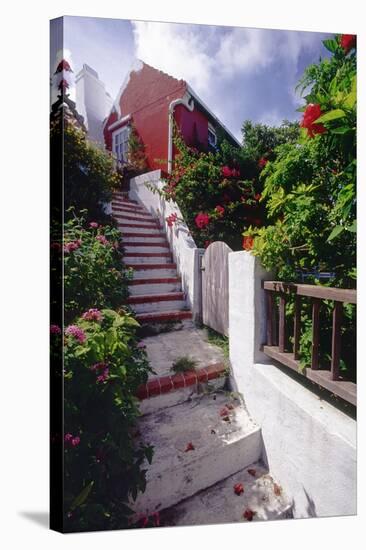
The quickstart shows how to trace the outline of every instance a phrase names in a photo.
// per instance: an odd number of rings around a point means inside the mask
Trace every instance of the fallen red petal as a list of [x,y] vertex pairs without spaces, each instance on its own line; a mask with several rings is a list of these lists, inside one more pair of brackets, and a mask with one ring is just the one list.
[[186,447],[185,452],[191,451],[195,450],[195,448],[193,444],[191,443],[193,442],[189,442]]
[[248,521],[252,521],[253,518],[256,513],[250,509],[246,509],[243,515],[244,518]]
[[238,483],[234,485],[234,491],[236,495],[240,495],[244,492],[244,488],[242,484],[240,483]]

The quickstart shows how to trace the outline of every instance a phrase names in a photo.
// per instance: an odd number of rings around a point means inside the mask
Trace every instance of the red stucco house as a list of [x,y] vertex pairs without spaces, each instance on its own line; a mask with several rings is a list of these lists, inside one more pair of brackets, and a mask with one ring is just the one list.
[[174,156],[174,148],[172,140],[174,120],[177,125],[187,145],[203,150],[215,149],[217,138],[219,133],[234,145],[241,145],[232,134],[203,102],[186,82],[175,78],[140,61],[130,71],[122,86],[109,115],[104,122],[103,129],[106,148],[114,152],[120,162],[125,162],[128,148],[129,126],[133,124],[144,145],[149,170],[160,169],[166,172],[170,170]]

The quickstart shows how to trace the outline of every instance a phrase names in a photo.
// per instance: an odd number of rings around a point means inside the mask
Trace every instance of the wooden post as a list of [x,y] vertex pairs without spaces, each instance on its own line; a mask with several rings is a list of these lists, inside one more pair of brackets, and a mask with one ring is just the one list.
[[294,324],[294,340],[293,351],[294,359],[297,360],[299,359],[299,350],[300,336],[301,314],[301,300],[300,296],[295,295],[295,301]]
[[332,340],[331,369],[331,376],[332,380],[338,380],[339,378],[340,353],[341,349],[341,325],[343,310],[343,306],[342,302],[336,301],[334,302],[333,317]]
[[314,297],[313,301],[312,314],[312,344],[311,365],[311,369],[315,370],[319,370],[319,321],[320,299]]
[[267,317],[266,329],[267,335],[267,344],[268,346],[272,346],[274,345],[273,322],[274,312],[273,293],[270,291],[266,290],[265,293],[266,297]]
[[278,342],[279,352],[283,353],[285,350],[286,337],[286,333],[285,312],[286,298],[284,294],[280,294],[279,303],[279,331]]

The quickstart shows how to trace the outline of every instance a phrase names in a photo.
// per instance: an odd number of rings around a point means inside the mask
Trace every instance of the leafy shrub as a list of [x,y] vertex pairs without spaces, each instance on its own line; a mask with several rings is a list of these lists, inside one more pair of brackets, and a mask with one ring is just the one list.
[[65,310],[66,320],[70,321],[75,315],[88,308],[118,308],[126,301],[127,295],[126,276],[122,272],[123,264],[122,255],[120,251],[121,243],[120,233],[118,229],[93,222],[86,223],[85,217],[74,217],[65,223],[63,248],[64,252],[64,276]]
[[[141,467],[145,458],[151,461],[153,448],[146,446],[136,446],[134,439],[134,424],[139,413],[135,393],[140,384],[146,382],[149,369],[145,351],[138,347],[135,333],[138,324],[129,313],[107,309],[89,309],[64,331],[64,414],[65,484],[64,488],[65,510],[65,529],[68,531],[127,527],[131,511],[127,503],[145,489],[145,471]],[[61,337],[59,327],[52,327],[56,352]]]
[[190,357],[186,356],[182,356],[177,359],[172,365],[171,370],[176,373],[180,373],[195,370],[197,365],[197,361]]
[[[74,207],[76,211],[86,209],[90,220],[103,221],[106,217],[103,210],[103,203],[110,202],[113,189],[119,186],[119,177],[114,168],[114,162],[112,156],[101,149],[87,139],[83,131],[74,125],[66,124],[64,128],[56,124],[51,130],[51,153],[63,148],[64,190],[64,204],[66,218],[70,215],[68,211],[69,207]],[[57,177],[55,173],[54,181],[58,182]]]
[[[356,280],[356,63],[355,36],[346,42],[342,36],[331,40],[324,41],[324,45],[334,55],[307,68],[300,84],[300,88],[307,91],[301,124],[301,135],[297,142],[282,144],[276,148],[276,158],[266,164],[261,174],[263,186],[262,199],[269,223],[264,227],[259,228],[252,226],[244,233],[244,237],[251,240],[252,253],[260,257],[262,264],[280,280],[300,282],[305,274],[307,283],[319,283],[318,271],[329,272],[333,274],[325,284],[338,287],[354,288]],[[355,379],[355,307],[345,304],[343,309],[341,369],[351,378]],[[330,362],[331,317],[333,303],[323,302],[321,310],[320,352],[322,365],[326,366]],[[303,306],[300,351],[302,366],[309,366],[311,351],[311,310],[309,304]],[[288,324],[292,322],[292,303],[287,306]]]

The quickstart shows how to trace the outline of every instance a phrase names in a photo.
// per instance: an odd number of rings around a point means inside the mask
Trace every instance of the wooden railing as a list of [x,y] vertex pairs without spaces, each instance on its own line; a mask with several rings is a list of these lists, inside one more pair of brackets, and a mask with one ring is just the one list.
[[[270,281],[264,281],[263,286],[266,296],[267,328],[267,341],[263,348],[264,353],[279,362],[294,370],[303,374],[308,378],[338,396],[356,406],[357,398],[357,388],[356,384],[343,378],[340,373],[341,331],[343,303],[349,303],[356,304],[356,290],[333,288],[314,285],[285,283]],[[330,300],[334,302],[330,370],[320,368],[319,361],[320,308],[322,300]],[[303,296],[312,299],[312,334],[311,367],[301,370],[299,358],[299,352],[301,321],[301,300]],[[287,350],[287,332],[285,310],[287,300],[290,295],[294,295],[293,347],[291,352]],[[278,312],[274,302],[276,294],[279,298]]]

